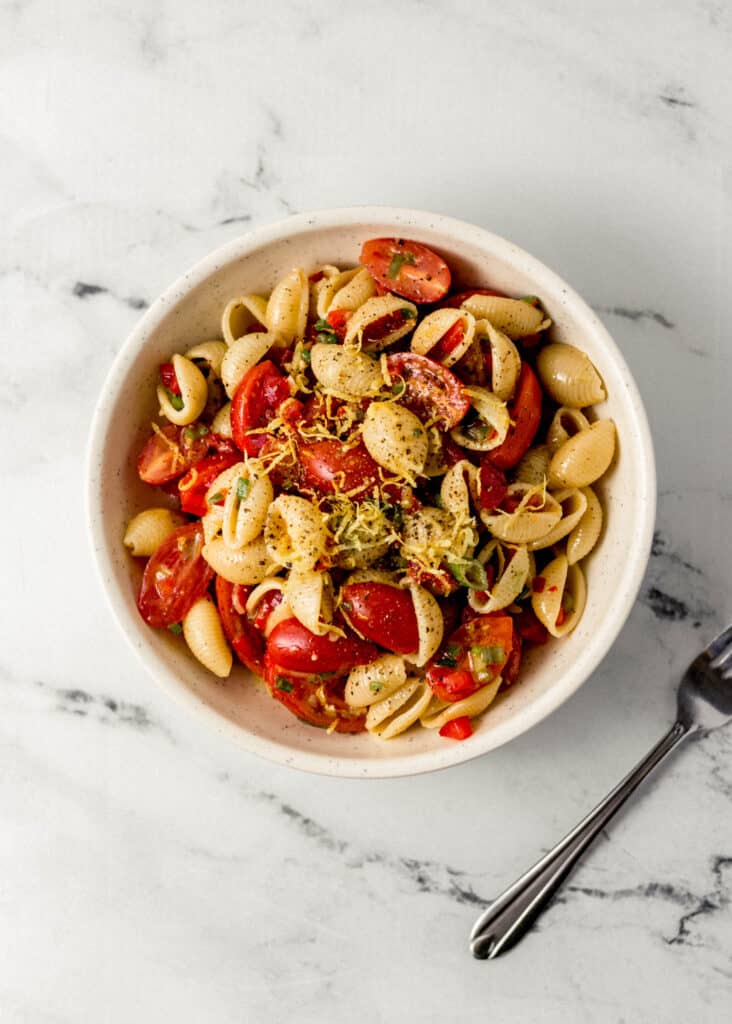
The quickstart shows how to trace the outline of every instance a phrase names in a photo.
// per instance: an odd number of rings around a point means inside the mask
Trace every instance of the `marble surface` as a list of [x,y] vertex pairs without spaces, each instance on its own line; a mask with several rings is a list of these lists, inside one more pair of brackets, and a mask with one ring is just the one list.
[[[732,384],[728,315],[731,204],[729,72],[730,6],[710,0],[612,4],[569,2],[492,4],[407,0],[397,4],[125,2],[15,0],[0,3],[0,434],[5,440],[1,512],[6,539],[0,617],[0,1017],[5,1022],[314,1021],[718,1022],[728,1019],[732,994],[732,730],[684,749],[602,839],[531,936],[496,963],[475,963],[467,952],[467,932],[480,907],[572,826],[665,729],[673,712],[673,684],[692,654],[732,616],[731,487],[728,398]],[[430,777],[364,784],[303,776],[248,757],[187,717],[146,678],[110,619],[90,563],[83,513],[84,449],[91,411],[111,359],[143,308],[185,267],[248,228],[294,211],[367,202],[415,206],[470,219],[518,242],[558,270],[598,309],[626,355],[646,399],[658,454],[659,510],[653,557],[637,604],[612,653],[576,697],[531,733],[477,762]]]

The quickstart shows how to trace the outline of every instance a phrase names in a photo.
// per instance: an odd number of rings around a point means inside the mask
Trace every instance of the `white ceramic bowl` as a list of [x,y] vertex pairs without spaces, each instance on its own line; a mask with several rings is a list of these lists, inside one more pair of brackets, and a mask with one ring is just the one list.
[[[299,215],[253,231],[207,256],[156,300],[130,335],[111,368],[93,420],[88,456],[88,514],[91,539],[104,590],[119,626],[151,675],[169,692],[248,751],[300,769],[336,776],[383,777],[416,774],[460,763],[508,742],[547,716],[577,690],[607,653],[626,619],[637,594],[648,559],[655,515],[655,465],[644,406],[624,359],[599,319],[575,292],[543,264],[513,244],[476,226],[430,213],[392,208],[361,207]],[[302,723],[286,711],[240,666],[226,683],[218,682],[194,660],[178,637],[146,627],[135,604],[141,572],[121,542],[130,515],[154,502],[154,492],[138,480],[134,463],[156,413],[155,382],[159,364],[176,351],[220,334],[220,316],[228,299],[246,292],[267,292],[281,275],[297,265],[307,269],[326,263],[354,265],[365,238],[403,235],[433,246],[448,260],[456,286],[492,286],[511,294],[537,294],[554,322],[553,338],[577,344],[591,356],[607,385],[608,398],[598,414],[615,419],[619,441],[618,458],[599,488],[607,517],[603,538],[587,562],[588,604],[578,628],[567,638],[549,644],[525,658],[521,678],[477,723],[475,735],[467,742],[453,742],[419,727],[387,743],[367,735],[331,735]]]

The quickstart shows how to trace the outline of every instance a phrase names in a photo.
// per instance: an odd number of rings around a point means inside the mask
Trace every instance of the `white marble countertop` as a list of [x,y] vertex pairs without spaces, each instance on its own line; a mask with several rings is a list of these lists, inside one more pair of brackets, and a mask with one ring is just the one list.
[[[0,1018],[5,1022],[318,1022],[363,1021],[722,1022],[732,1000],[732,732],[716,734],[680,753],[590,855],[532,935],[496,963],[473,962],[465,939],[478,908],[554,842],[640,757],[671,720],[674,682],[694,651],[732,616],[729,285],[731,204],[729,70],[732,23],[729,6],[711,1],[632,4],[581,3],[375,2],[362,6],[324,2],[225,3],[16,0],[0,4],[0,239],[2,508],[5,548],[0,630]],[[535,730],[477,762],[430,777],[365,784],[303,776],[247,756],[190,719],[146,678],[110,619],[90,563],[83,511],[83,454],[92,406],[112,358],[142,309],[179,273],[217,245],[286,212],[366,202],[414,206],[460,216],[513,239],[558,270],[599,310],[635,372],[651,418],[659,465],[658,531],[648,575],[629,622],[604,663],[577,696]]]

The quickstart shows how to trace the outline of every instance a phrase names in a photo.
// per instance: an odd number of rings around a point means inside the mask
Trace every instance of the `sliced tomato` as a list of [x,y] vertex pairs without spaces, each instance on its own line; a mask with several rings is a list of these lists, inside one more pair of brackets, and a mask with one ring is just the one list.
[[438,597],[446,597],[454,593],[459,589],[459,585],[448,571],[440,569],[434,570],[425,569],[420,563],[410,560],[406,569],[410,580],[425,588]]
[[263,637],[240,610],[252,588],[235,585],[217,575],[215,585],[216,600],[225,636],[241,662],[252,671],[261,676],[264,670],[263,660],[265,649],[265,641]]
[[265,444],[266,434],[250,434],[249,432],[266,427],[269,422],[278,415],[279,408],[290,396],[290,389],[287,379],[269,359],[254,366],[247,372],[237,388],[232,402],[231,417],[232,433],[235,442],[240,449],[251,456],[258,456]]
[[[363,731],[365,727],[365,715],[356,713],[350,709],[343,698],[343,682],[323,680],[315,676],[304,677],[291,674],[274,662],[268,652],[264,659],[264,677],[271,695],[300,720],[319,728],[331,728],[335,722],[335,732],[352,734]],[[320,693],[329,707],[324,708]]]
[[179,623],[197,599],[205,593],[213,573],[201,554],[204,543],[203,531],[200,523],[196,522],[179,527],[168,536],[149,559],[145,568],[138,600],[138,608],[143,618],[151,627],[160,628]]
[[507,482],[504,473],[493,465],[485,455],[481,461],[479,473],[479,479],[480,491],[478,497],[478,504],[482,510],[491,510],[497,508],[505,498],[507,493]]
[[177,395],[181,395],[181,390],[172,361],[167,363],[161,364],[159,369],[161,381],[164,387],[169,391]]
[[356,665],[368,664],[378,656],[378,649],[373,645],[355,637],[317,636],[310,631],[295,618],[288,618],[277,624],[269,635],[267,649],[273,661],[278,665],[291,672],[345,674]]
[[465,334],[465,326],[463,320],[457,320],[444,334],[430,351],[430,357],[435,361],[439,362],[453,352],[463,341]]
[[362,247],[360,261],[369,271],[377,283],[387,290],[415,302],[422,303],[436,302],[443,298],[449,289],[451,278],[449,267],[437,253],[418,242],[397,238],[380,238],[367,241]]
[[373,582],[347,584],[342,590],[342,608],[352,627],[362,636],[397,654],[415,653],[419,647],[419,629],[411,593],[388,584]]
[[387,355],[387,369],[395,380],[402,379],[405,385],[404,393],[399,401],[424,421],[439,420],[445,429],[451,429],[461,421],[470,408],[470,402],[459,379],[449,370],[428,357],[409,352]]
[[509,428],[507,436],[503,443],[488,453],[489,461],[497,468],[503,470],[509,469],[517,464],[531,445],[539,426],[542,413],[542,391],[535,373],[527,363],[523,360],[514,399],[508,404],[508,411],[512,424]]
[[206,493],[213,481],[222,473],[240,460],[239,453],[224,453],[211,454],[203,458],[184,475],[178,482],[178,488],[181,508],[184,512],[202,517],[207,513],[208,509],[205,498]]
[[269,617],[276,607],[282,603],[283,597],[282,591],[278,590],[272,590],[267,592],[258,604],[255,616],[253,620],[253,626],[263,634],[265,631]]
[[514,632],[513,621],[509,615],[501,612],[481,615],[463,624],[444,642],[439,653],[428,666],[426,673],[427,680],[433,691],[441,699],[454,702],[469,696],[480,688],[496,679],[502,672],[514,648]]
[[440,728],[439,735],[455,740],[462,741],[474,734],[469,716],[461,716],[448,722]]
[[373,459],[362,442],[352,448],[346,448],[340,441],[325,439],[301,447],[300,452],[303,484],[323,494],[331,494],[339,490],[349,493],[354,492],[351,497],[357,497],[368,492],[380,481],[379,466]]
[[184,428],[171,424],[158,428],[153,432],[140,453],[137,462],[138,475],[144,482],[159,486],[177,478],[208,453],[212,437],[206,425],[195,423]]
[[462,291],[446,297],[440,304],[442,307],[459,308],[468,299],[474,295],[484,295],[500,297],[507,297],[503,292],[487,288],[475,288]]
[[388,313],[367,325],[362,332],[362,339],[365,345],[385,339],[390,334],[402,328],[407,320],[413,320],[412,310],[405,308]]
[[326,321],[333,329],[340,340],[344,339],[347,330],[348,322],[352,315],[352,311],[347,309],[336,309],[330,311],[326,317]]

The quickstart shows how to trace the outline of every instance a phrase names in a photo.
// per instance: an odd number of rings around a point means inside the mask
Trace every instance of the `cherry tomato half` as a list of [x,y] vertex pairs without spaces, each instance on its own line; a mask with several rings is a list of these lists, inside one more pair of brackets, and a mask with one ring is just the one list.
[[232,433],[235,442],[240,449],[251,456],[258,456],[265,444],[266,434],[251,434],[247,432],[266,427],[271,420],[277,416],[280,405],[290,397],[290,389],[286,378],[277,368],[271,360],[265,360],[250,369],[238,385],[232,401],[231,417]]
[[485,455],[481,461],[479,473],[479,481],[480,491],[478,497],[478,504],[482,510],[491,510],[497,508],[505,498],[507,493],[507,483],[504,473],[493,465]]
[[228,453],[224,452],[210,455],[205,457],[198,462],[178,481],[178,488],[181,508],[184,512],[202,517],[209,511],[205,498],[206,493],[213,481],[225,470],[240,461],[239,453]]
[[246,616],[237,609],[237,603],[241,609],[252,588],[235,585],[217,575],[215,585],[216,600],[225,636],[241,662],[252,671],[261,676],[264,670],[263,661],[265,646],[264,638],[248,620]]
[[469,410],[470,403],[458,378],[442,365],[427,357],[415,353],[405,352],[387,355],[388,372],[396,379],[401,378],[405,385],[405,392],[400,398],[401,402],[424,421],[431,419],[439,419],[446,430],[458,425]]
[[378,284],[389,291],[415,302],[422,303],[436,302],[443,298],[449,289],[451,278],[450,271],[444,260],[429,248],[415,241],[393,238],[380,238],[366,241],[362,248],[360,262],[367,268]]
[[168,536],[149,559],[144,570],[138,602],[138,608],[143,618],[151,627],[160,628],[179,623],[197,599],[205,593],[213,573],[201,554],[204,543],[203,530],[200,523],[196,522],[179,527]]
[[465,327],[462,320],[458,320],[447,330],[430,352],[430,358],[438,362],[451,354],[461,343],[465,335]]
[[312,674],[322,673],[345,674],[356,665],[368,664],[378,656],[378,649],[372,644],[353,637],[343,637],[317,636],[311,632],[295,618],[288,618],[277,624],[271,632],[267,642],[267,650],[273,662],[287,671]]
[[207,454],[216,435],[212,435],[203,424],[194,423],[186,427],[181,427],[169,424],[153,432],[141,451],[137,461],[137,473],[144,482],[157,486],[162,485],[180,476]]
[[512,422],[506,438],[502,444],[488,453],[489,461],[497,468],[503,470],[510,469],[518,463],[530,446],[538,429],[542,413],[542,391],[536,375],[528,364],[523,360],[515,396],[508,406],[509,415]]
[[384,583],[366,582],[347,585],[342,590],[342,607],[351,625],[362,636],[397,654],[415,653],[419,647],[419,630],[411,592]]
[[[330,680],[322,680],[317,677],[301,677],[295,676],[276,664],[268,653],[264,660],[265,680],[272,696],[299,719],[319,728],[330,728],[335,721],[335,731],[341,733],[359,733],[365,729],[365,715],[354,713],[348,706],[343,698],[343,683]],[[320,691],[329,707],[327,711],[319,697]]]
[[491,682],[500,675],[514,648],[514,633],[513,622],[509,614],[499,613],[480,615],[463,624],[443,644],[439,653],[428,666],[426,674],[427,680],[433,691],[440,699],[453,702],[469,696],[483,686]]
[[362,442],[350,449],[345,447],[340,441],[325,439],[301,447],[300,454],[304,485],[324,494],[333,494],[337,489],[349,493],[355,491],[351,496],[356,497],[372,489],[380,480],[378,465],[373,459]]

